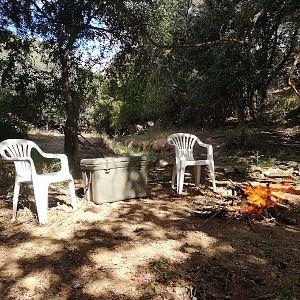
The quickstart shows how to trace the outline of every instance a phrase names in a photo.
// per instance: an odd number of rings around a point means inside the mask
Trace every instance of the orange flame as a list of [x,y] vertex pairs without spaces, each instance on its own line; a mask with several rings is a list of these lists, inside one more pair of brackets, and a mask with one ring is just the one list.
[[278,202],[276,200],[272,200],[277,197],[272,195],[272,193],[271,188],[267,186],[268,187],[260,186],[261,185],[255,186],[249,185],[245,187],[244,192],[247,197],[246,204],[244,208],[243,207],[243,212],[247,214],[252,214],[259,215],[263,214],[264,210],[268,208],[276,206]]

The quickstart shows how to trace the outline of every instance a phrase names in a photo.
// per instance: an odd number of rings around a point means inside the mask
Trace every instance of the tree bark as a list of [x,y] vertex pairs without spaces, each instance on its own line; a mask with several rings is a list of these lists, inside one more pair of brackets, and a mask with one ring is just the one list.
[[259,112],[258,110],[259,116],[259,120],[261,124],[265,124],[266,122],[266,117],[267,117],[266,113],[266,109],[267,93],[267,87],[263,86],[262,86],[258,94],[259,96]]
[[[295,84],[293,84],[292,79],[292,74],[294,73],[297,66],[298,62],[300,59],[300,50],[295,56],[293,63],[288,73],[288,84],[293,90],[298,97],[299,101],[300,99],[300,92],[297,88]],[[299,79],[298,81],[300,81]]]
[[70,91],[69,82],[69,51],[66,49],[62,50],[61,63],[62,91],[62,95],[64,102],[66,106],[67,117],[65,125],[64,130],[65,137],[64,150],[68,157],[71,171],[77,171],[79,167],[78,146],[78,127],[79,111],[77,103],[72,99]]
[[245,113],[244,108],[245,110],[244,100],[242,96],[240,95],[236,95],[236,96],[234,99],[235,106],[238,124],[239,132],[239,140],[240,144],[244,146],[246,143],[247,137],[247,133],[245,121]]

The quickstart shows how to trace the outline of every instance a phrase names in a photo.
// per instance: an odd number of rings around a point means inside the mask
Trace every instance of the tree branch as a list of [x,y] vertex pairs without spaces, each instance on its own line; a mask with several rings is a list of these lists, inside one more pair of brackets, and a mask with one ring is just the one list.
[[288,50],[282,59],[281,63],[280,63],[274,71],[274,72],[271,73],[267,80],[268,85],[273,79],[276,73],[277,75],[279,71],[283,69],[284,66],[293,52],[293,51],[295,48],[295,43],[296,45],[299,29],[300,27],[298,27],[294,32],[292,37],[291,38],[290,46],[289,46]]
[[85,24],[85,27],[91,29],[91,30],[100,31],[107,33],[113,33],[112,31],[104,28],[95,26],[90,24]]
[[228,42],[231,43],[236,43],[241,45],[245,44],[245,41],[234,39],[225,39],[210,41],[201,43],[181,44],[162,44],[155,41],[147,31],[146,34],[146,35],[151,44],[152,44],[158,48],[165,49],[179,49],[198,48],[206,48],[214,46]]
[[299,98],[300,100],[300,91],[298,91],[296,87],[293,83],[291,79],[292,75],[293,74],[295,70],[297,65],[300,58],[300,52],[299,50],[298,54],[296,54],[292,65],[288,73],[288,84],[294,91]]
[[[36,3],[35,1],[30,1],[34,6],[39,13],[43,15],[43,17],[49,21],[50,20],[54,21],[53,20],[52,18],[51,18],[42,10],[41,9]],[[43,5],[47,5],[43,2],[42,0],[43,4]]]

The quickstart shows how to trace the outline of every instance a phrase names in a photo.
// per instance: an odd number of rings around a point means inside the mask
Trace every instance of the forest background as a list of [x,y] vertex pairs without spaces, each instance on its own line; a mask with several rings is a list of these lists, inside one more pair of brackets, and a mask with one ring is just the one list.
[[242,146],[247,136],[247,124],[249,120],[257,124],[282,124],[290,118],[299,119],[300,96],[299,91],[299,28],[300,24],[299,5],[295,0],[276,1],[228,0],[164,0],[100,1],[66,0],[60,1],[0,0],[0,139],[25,136],[31,126],[59,129],[65,134],[65,151],[69,157],[72,168],[78,166],[78,136],[83,131],[91,129],[114,136],[128,133],[130,126],[140,124],[144,126],[154,124],[156,128],[177,130],[185,128],[223,128],[232,119],[240,129],[234,140]]

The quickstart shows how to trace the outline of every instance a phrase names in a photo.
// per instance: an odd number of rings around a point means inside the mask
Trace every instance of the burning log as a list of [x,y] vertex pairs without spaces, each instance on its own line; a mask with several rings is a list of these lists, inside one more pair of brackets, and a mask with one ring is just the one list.
[[277,203],[273,200],[271,190],[268,184],[266,187],[260,185],[256,186],[251,186],[253,185],[249,184],[245,187],[244,193],[246,196],[246,205],[243,212],[250,215],[263,215],[266,209],[273,207],[275,207]]
[[[253,218],[257,218],[263,220],[270,225],[284,225],[279,223],[281,222],[293,225],[297,224],[296,218],[289,215],[288,210],[292,207],[287,200],[276,195],[273,193],[280,192],[284,192],[293,188],[290,187],[270,187],[269,182],[265,186],[259,185],[254,185],[249,182],[243,184],[239,183],[235,183],[231,181],[231,183],[228,187],[232,192],[232,196],[220,197],[223,199],[218,199],[209,205],[203,206],[197,210],[192,211],[193,216],[204,218],[206,219],[198,226],[202,226],[217,216],[222,216],[227,218],[225,226],[229,224],[233,220],[239,218],[245,218],[251,229],[256,232],[252,220]],[[298,193],[298,190],[294,190],[295,194]]]
[[246,184],[232,184],[228,187],[232,189],[233,196],[230,197],[237,200],[237,205],[232,205],[235,209],[240,210],[242,214],[253,215],[253,216],[264,215],[267,209],[278,206],[282,206],[285,207],[286,200],[277,196],[272,193],[277,192],[282,190],[279,188],[271,188],[269,184],[265,186],[260,185],[254,186],[249,182]]
[[[231,184],[230,188],[234,189],[233,190],[233,194],[236,194],[235,198],[237,198],[237,204],[230,206],[240,212],[240,216],[247,216],[248,221],[251,221],[250,217],[261,217],[268,223],[274,223],[278,225],[282,225],[275,219],[278,218],[286,224],[290,224],[294,225],[298,223],[295,218],[286,215],[282,213],[282,210],[287,211],[289,202],[287,200],[273,194],[276,192],[282,192],[291,191],[295,193],[299,192],[290,187],[286,188],[270,187],[269,183],[266,184],[266,186],[258,185],[254,186],[249,182],[246,184]],[[253,229],[251,223],[251,228]]]

